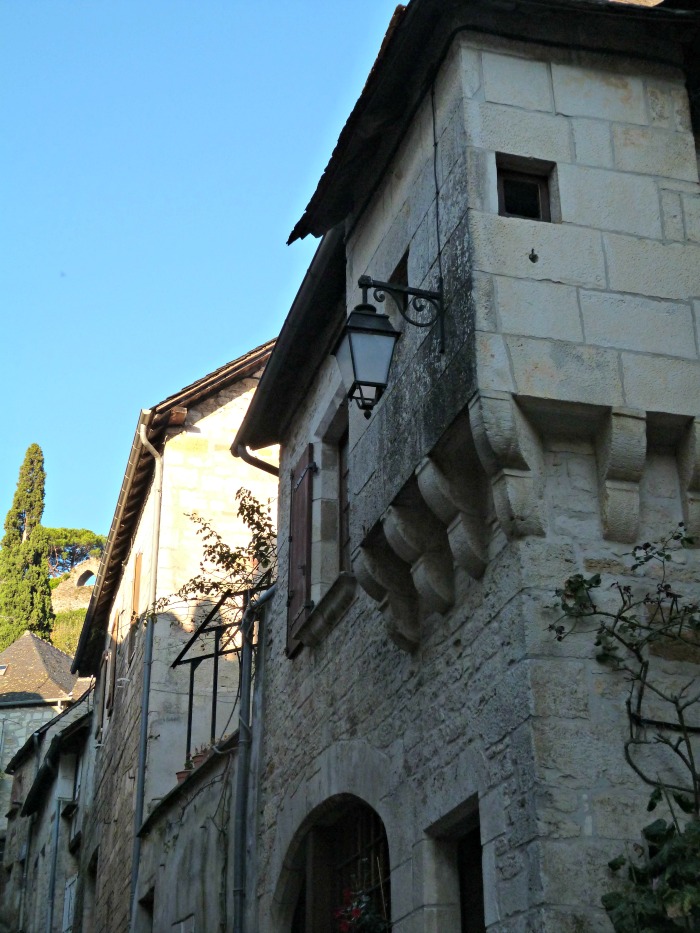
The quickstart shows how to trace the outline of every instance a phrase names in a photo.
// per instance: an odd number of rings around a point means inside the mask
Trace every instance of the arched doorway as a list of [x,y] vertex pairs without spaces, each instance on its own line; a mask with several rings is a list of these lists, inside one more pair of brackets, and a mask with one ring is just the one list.
[[323,806],[306,834],[297,856],[301,881],[290,933],[352,933],[356,930],[371,929],[381,933],[390,929],[391,899],[388,839],[381,818],[371,807],[354,797],[346,796],[328,802]]

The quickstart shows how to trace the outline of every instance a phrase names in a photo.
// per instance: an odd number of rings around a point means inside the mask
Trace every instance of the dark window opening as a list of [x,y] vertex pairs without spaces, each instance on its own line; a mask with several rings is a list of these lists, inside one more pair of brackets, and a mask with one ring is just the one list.
[[460,899],[461,933],[485,933],[484,900],[482,860],[482,849],[480,837],[480,829],[478,825],[459,839],[457,845],[457,853]]
[[551,222],[551,204],[550,179],[554,164],[536,160],[497,155],[497,170],[499,214],[505,216]]

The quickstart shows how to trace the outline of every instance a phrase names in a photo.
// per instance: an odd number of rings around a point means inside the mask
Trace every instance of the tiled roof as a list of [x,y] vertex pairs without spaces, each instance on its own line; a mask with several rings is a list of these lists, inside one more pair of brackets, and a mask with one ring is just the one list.
[[82,692],[83,682],[75,686],[79,678],[70,673],[72,658],[57,648],[28,631],[0,654],[0,668],[6,665],[6,670],[0,677],[0,705],[8,705],[35,700],[39,703],[43,701],[67,698],[73,693],[76,697]]

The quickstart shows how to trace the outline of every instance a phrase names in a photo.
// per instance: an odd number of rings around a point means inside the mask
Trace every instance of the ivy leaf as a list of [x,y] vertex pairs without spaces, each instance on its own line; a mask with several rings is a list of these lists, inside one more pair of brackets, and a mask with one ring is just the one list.
[[656,787],[650,796],[649,801],[647,807],[647,811],[650,812],[654,810],[658,804],[662,801],[663,795],[660,787]]
[[673,794],[673,798],[679,807],[684,813],[689,814],[694,813],[694,804],[692,800],[685,795],[675,792]]
[[616,872],[620,870],[626,863],[627,860],[625,856],[621,855],[613,859],[608,862],[608,866],[611,871]]

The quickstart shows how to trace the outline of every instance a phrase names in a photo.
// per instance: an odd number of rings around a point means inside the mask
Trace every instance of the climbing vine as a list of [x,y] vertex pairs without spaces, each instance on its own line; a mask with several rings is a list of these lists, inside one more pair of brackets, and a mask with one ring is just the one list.
[[[599,574],[571,576],[556,593],[562,616],[550,628],[559,642],[575,633],[585,631],[594,635],[598,662],[624,675],[628,685],[626,700],[628,732],[624,742],[624,759],[651,791],[648,807],[650,813],[664,803],[669,817],[656,819],[641,830],[641,841],[608,864],[619,880],[616,889],[604,895],[601,901],[617,933],[661,933],[680,930],[700,931],[700,683],[690,663],[700,663],[700,605],[669,578],[677,553],[695,544],[682,525],[660,541],[640,544],[631,551],[633,582],[614,582],[615,604],[608,607]],[[633,578],[642,574],[656,578],[655,588],[651,592]],[[679,662],[674,677],[661,673],[660,661]]]

